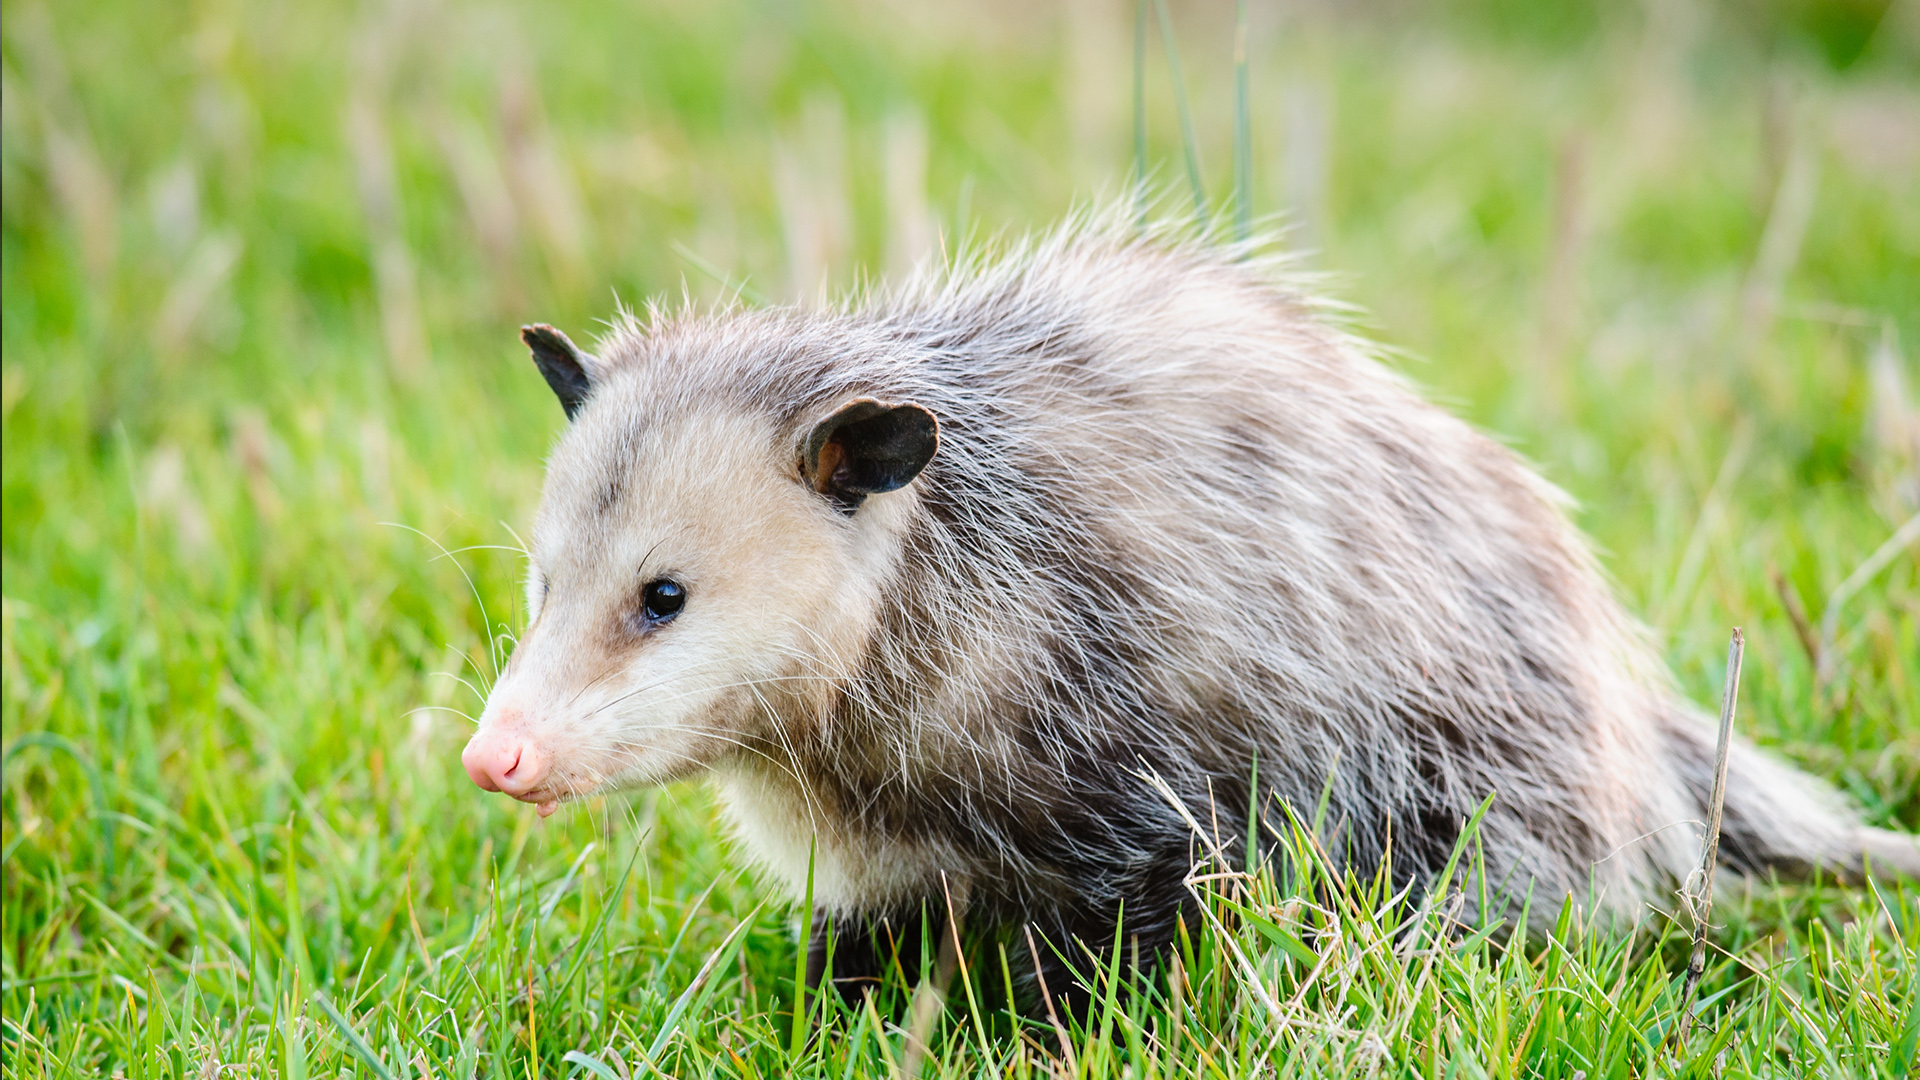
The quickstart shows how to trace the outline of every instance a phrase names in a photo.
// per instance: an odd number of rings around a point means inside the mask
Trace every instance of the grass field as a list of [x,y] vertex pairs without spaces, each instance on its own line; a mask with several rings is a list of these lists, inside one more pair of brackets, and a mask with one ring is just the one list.
[[[576,333],[652,296],[803,298],[896,268],[953,237],[1043,226],[1084,197],[1122,184],[1132,163],[1132,6],[1093,1],[918,13],[907,4],[208,3],[8,4],[4,25],[4,865],[0,1069],[6,1076],[549,1077],[944,1076],[1907,1077],[1920,1059],[1920,891],[1758,885],[1719,892],[1700,1022],[1672,1044],[1687,923],[1653,915],[1636,935],[1563,929],[1525,948],[1392,905],[1370,882],[1329,883],[1306,841],[1278,875],[1216,889],[1171,978],[1102,981],[1095,1014],[1054,1026],[1003,1010],[1006,956],[977,949],[916,1037],[909,989],[799,1038],[792,1013],[797,912],[740,868],[698,787],[597,800],[549,819],[472,788],[456,761],[481,689],[519,616],[517,543],[562,416],[514,336],[520,322],[550,320]],[[1256,10],[1250,31],[1253,210],[1288,215],[1293,241],[1415,381],[1528,455],[1581,502],[1580,523],[1696,700],[1717,698],[1729,626],[1749,634],[1740,728],[1845,790],[1876,824],[1920,829],[1920,558],[1888,541],[1920,508],[1920,160],[1920,3],[1556,5],[1463,1]],[[1231,203],[1233,6],[1174,4],[1198,169],[1218,207]],[[1189,184],[1174,80],[1156,34],[1145,65],[1150,157],[1178,214]]]

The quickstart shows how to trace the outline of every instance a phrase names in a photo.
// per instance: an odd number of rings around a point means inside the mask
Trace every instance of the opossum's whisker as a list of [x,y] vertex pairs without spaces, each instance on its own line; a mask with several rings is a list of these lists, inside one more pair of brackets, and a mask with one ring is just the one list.
[[[707,685],[660,698],[651,704],[664,705],[698,694],[783,682],[814,682],[822,681],[818,676],[803,675],[799,676],[769,676],[727,683]],[[614,707],[639,694],[658,689],[678,680],[694,677],[702,672],[695,670],[674,675],[625,693],[597,707],[588,717],[596,716],[608,709]]]
[[[650,682],[626,691],[619,696],[597,707],[592,715],[615,705],[637,694],[647,692],[683,679],[694,677],[715,669],[723,669],[726,665],[720,661],[708,661]],[[608,673],[614,675],[623,673],[618,668]]]
[[525,557],[528,561],[532,561],[532,554],[525,541],[510,524],[504,520],[499,520],[495,522],[512,536],[517,546],[504,549],[517,551]]
[[[414,533],[429,542],[451,561],[459,571],[466,582],[479,608],[485,625],[492,626],[493,622],[487,612],[484,601],[472,577],[458,560],[451,557],[451,553],[436,539],[416,528],[401,523],[381,522],[382,525],[404,529]],[[498,659],[492,653],[492,642],[489,641],[490,649],[489,656],[493,663],[495,678],[499,673]]]
[[[482,701],[491,694],[493,683],[488,680],[485,671],[478,666],[467,653],[463,652],[462,657],[475,672],[476,677],[480,683],[480,689],[485,692],[480,694]],[[452,648],[451,643],[447,647]],[[496,677],[498,672],[496,667]]]
[[428,705],[410,709],[402,713],[402,717],[409,717],[417,713],[435,711],[451,712],[477,725],[477,719],[457,708],[449,706],[440,706]]
[[[793,779],[802,790],[810,793],[808,782],[788,762],[784,762],[742,739],[707,729],[683,725],[661,724],[653,726],[653,730],[693,733],[702,737],[731,745],[761,758]],[[611,743],[589,743],[583,745],[582,750],[613,755],[624,754],[631,756],[650,754],[665,754],[699,765],[706,764],[705,760],[685,751],[627,741],[618,741]]]
[[492,645],[496,651],[511,655],[511,650],[501,649],[498,643],[503,639],[511,643],[516,650],[518,646],[517,635],[503,622],[499,627],[499,631],[492,637]]
[[[778,714],[760,692],[759,683],[748,683],[747,688],[768,718],[769,725],[783,750],[791,761],[801,761],[800,755],[788,739],[786,726],[780,723]],[[821,832],[820,815],[810,786],[802,781],[799,785],[808,812],[809,822],[815,834]]]
[[510,545],[476,544],[453,549],[444,549],[442,554],[434,557],[434,561],[444,558],[450,558],[455,555],[472,551],[483,550],[498,550],[514,552],[527,557],[528,553],[524,548]]
[[[587,715],[590,719],[640,694],[649,692],[682,680],[699,676],[707,671],[723,666],[717,663],[711,663],[686,671],[681,671],[625,692],[614,698],[596,707]],[[691,691],[687,693],[664,699],[665,704],[698,691]]]
[[431,672],[430,677],[442,677],[451,679],[466,687],[484,705],[487,696],[461,676],[451,672]]
[[776,646],[774,650],[776,654],[795,663],[807,671],[797,676],[768,676],[769,681],[776,679],[815,679],[823,681],[850,681],[853,677],[850,671],[835,667],[825,667],[822,661],[815,657],[787,646]]
[[581,687],[568,700],[565,706],[570,707],[583,695],[590,690],[618,674],[622,674],[619,668],[610,668]]
[[1690,825],[1705,829],[1707,824],[1699,818],[1687,818],[1671,822],[1628,839],[1591,864],[1596,867],[1611,860],[1629,848],[1637,844],[1675,828]]

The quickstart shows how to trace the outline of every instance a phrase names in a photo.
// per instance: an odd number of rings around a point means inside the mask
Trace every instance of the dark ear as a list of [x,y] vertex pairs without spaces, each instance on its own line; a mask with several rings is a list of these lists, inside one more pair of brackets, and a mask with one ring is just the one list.
[[891,405],[863,397],[845,405],[811,429],[801,452],[801,473],[813,489],[833,500],[843,513],[851,514],[869,494],[893,491],[913,480],[934,456],[938,446],[938,421],[929,410],[914,404]]
[[531,350],[536,365],[558,397],[568,419],[572,420],[592,391],[592,374],[598,366],[597,359],[577,348],[562,332],[545,323],[521,327],[521,338]]

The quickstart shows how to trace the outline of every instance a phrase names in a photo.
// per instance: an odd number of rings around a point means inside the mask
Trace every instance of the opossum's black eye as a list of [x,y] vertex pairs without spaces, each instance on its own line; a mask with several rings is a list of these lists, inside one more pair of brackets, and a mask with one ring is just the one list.
[[686,592],[683,586],[669,579],[657,579],[648,583],[643,590],[643,600],[644,614],[649,622],[663,622],[677,614],[685,604]]

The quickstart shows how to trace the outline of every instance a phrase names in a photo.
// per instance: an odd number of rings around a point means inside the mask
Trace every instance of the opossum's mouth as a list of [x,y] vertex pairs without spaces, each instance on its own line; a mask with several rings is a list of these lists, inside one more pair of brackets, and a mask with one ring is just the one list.
[[516,794],[510,794],[510,797],[525,803],[533,804],[542,818],[548,817],[556,812],[561,802],[576,800],[585,796],[579,793],[564,793],[545,788],[540,788]]
[[616,781],[601,780],[588,783],[569,782],[561,784],[551,782],[524,792],[512,795],[516,800],[534,805],[542,818],[550,817],[564,804],[581,802],[594,797],[617,791],[623,786]]
[[552,816],[561,805],[631,790],[658,786],[702,772],[699,767],[662,771],[639,768],[636,763],[628,763],[627,767],[604,775],[596,775],[585,778],[574,776],[549,776],[538,786],[519,793],[501,792],[519,801],[534,805],[542,818]]

